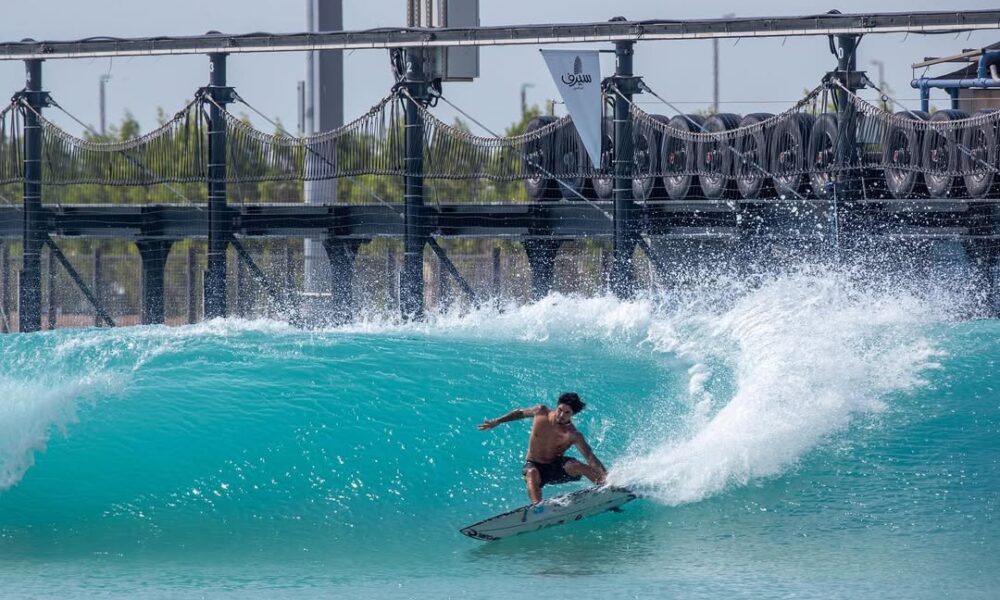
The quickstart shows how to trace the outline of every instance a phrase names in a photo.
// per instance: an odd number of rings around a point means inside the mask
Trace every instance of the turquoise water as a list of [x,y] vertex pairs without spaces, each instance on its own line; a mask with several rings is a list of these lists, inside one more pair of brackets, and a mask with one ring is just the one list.
[[[723,294],[703,290],[633,301],[553,295],[531,305],[436,316],[416,326],[372,318],[335,330],[303,331],[278,322],[225,320],[178,328],[145,327],[0,336],[0,597],[422,598],[605,597],[994,598],[1000,593],[1000,453],[1000,322],[957,319],[948,294],[862,287],[836,273],[789,274]],[[527,421],[480,433],[475,424],[518,407],[545,402],[572,388],[590,404],[576,421],[617,481],[646,494],[623,511],[489,545],[460,536],[458,527],[527,502],[520,473],[528,432]]]

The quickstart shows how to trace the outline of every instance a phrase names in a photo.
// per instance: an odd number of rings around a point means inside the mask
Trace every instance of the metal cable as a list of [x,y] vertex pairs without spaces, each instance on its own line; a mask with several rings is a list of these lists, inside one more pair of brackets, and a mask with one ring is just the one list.
[[[564,181],[560,179],[536,163],[531,161],[526,155],[522,153],[522,158],[530,164],[541,171],[547,176],[552,178],[565,189],[573,193],[579,198],[603,214],[609,220],[614,221],[614,217],[602,208],[570,186]],[[495,137],[499,138],[501,137],[475,119],[469,114],[452,103],[441,94],[440,98],[453,108],[468,118]],[[511,138],[502,138],[506,140]]]
[[[401,219],[405,220],[405,214],[399,213],[396,207],[385,200],[362,182],[352,176],[348,176],[349,179],[363,190],[374,198],[382,205],[393,210]],[[273,126],[285,134],[291,136],[279,123],[269,118],[239,95],[234,93],[236,99]],[[328,159],[306,146],[306,151],[323,161],[329,163]]]

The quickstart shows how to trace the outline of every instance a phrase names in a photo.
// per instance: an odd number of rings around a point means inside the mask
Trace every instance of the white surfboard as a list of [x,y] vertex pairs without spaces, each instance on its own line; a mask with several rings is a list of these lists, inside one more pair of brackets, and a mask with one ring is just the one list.
[[487,519],[461,529],[461,533],[474,538],[486,541],[496,540],[574,521],[609,510],[613,510],[638,497],[626,488],[601,486],[588,488],[548,499],[536,504],[527,505]]

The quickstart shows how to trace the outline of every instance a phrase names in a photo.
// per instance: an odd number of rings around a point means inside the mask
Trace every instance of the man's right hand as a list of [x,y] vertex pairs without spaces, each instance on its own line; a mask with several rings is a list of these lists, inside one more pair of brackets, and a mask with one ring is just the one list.
[[494,428],[498,423],[493,420],[486,420],[477,427],[481,431],[485,431]]

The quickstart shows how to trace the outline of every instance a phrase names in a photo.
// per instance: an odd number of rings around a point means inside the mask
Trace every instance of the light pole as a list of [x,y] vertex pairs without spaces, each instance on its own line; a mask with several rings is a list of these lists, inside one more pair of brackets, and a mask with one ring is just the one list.
[[877,67],[878,71],[878,88],[881,94],[880,101],[883,111],[889,111],[888,103],[885,96],[891,91],[888,87],[884,78],[884,65],[883,61],[876,59],[870,61],[872,65]]
[[102,136],[106,135],[106,83],[111,79],[109,74],[100,75],[99,82],[99,101],[100,123],[100,132]]
[[520,99],[521,105],[522,119],[527,113],[526,89],[534,87],[534,85],[529,83],[525,83],[521,85],[520,94]]
[[[712,113],[719,114],[719,91],[720,87],[719,74],[719,46],[717,38],[713,38],[713,96]],[[722,16],[726,19],[732,18],[736,15],[729,13]]]

